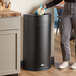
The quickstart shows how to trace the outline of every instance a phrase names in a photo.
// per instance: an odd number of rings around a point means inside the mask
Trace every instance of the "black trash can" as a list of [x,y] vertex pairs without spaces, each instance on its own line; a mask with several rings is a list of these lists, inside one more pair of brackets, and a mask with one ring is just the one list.
[[51,68],[51,55],[50,57],[51,53],[51,49],[50,51],[51,47],[51,14],[47,13],[48,14],[40,15],[35,15],[31,14],[29,15],[25,14],[24,17],[24,25],[23,29],[24,27],[23,34],[24,32],[23,37],[23,68],[27,70],[36,71],[45,70]]

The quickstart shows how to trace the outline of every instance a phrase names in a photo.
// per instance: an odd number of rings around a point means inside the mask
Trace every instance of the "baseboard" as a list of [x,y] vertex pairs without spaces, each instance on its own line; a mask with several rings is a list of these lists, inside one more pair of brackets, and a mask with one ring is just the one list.
[[54,57],[51,57],[51,65],[55,64],[55,62]]
[[[55,57],[51,57],[51,65],[53,65],[55,63],[54,58]],[[23,61],[21,61],[21,68],[23,68]]]
[[21,68],[23,68],[23,61],[21,61]]

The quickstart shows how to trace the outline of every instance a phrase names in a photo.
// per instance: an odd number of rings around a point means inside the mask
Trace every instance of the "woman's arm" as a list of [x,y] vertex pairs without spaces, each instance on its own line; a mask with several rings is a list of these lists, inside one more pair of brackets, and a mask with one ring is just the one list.
[[64,0],[53,0],[53,1],[47,4],[45,4],[47,8],[49,8],[63,1]]

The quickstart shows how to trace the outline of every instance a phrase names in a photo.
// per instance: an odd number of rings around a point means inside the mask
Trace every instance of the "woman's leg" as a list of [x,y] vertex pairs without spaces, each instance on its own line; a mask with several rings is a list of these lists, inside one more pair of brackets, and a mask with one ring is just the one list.
[[59,68],[62,69],[68,66],[68,61],[70,61],[71,54],[70,49],[70,41],[71,31],[71,27],[72,27],[70,15],[67,15],[66,17],[65,13],[64,11],[64,13],[61,20],[60,30],[61,44],[61,48],[63,60],[63,63],[59,65]]
[[[70,49],[70,43],[71,29],[72,25],[71,22],[70,15],[66,16],[66,15],[63,15],[61,21],[60,30],[61,44],[62,55],[63,59],[63,63],[59,65],[59,68],[63,69],[64,68],[68,66],[68,61],[70,61],[71,54]],[[63,13],[65,14],[65,12]]]
[[[71,17],[72,17],[73,30],[74,29],[75,35],[76,36],[76,3],[73,3],[70,5],[74,8],[72,8],[73,11],[71,11],[72,15]],[[76,69],[76,58],[75,58],[75,63],[71,67],[72,69]],[[75,52],[75,55],[76,55],[76,52]],[[76,43],[75,43],[76,44]],[[76,51],[76,50],[75,51]],[[76,56],[75,57],[76,57]]]
[[70,55],[71,57],[70,53],[71,55],[70,48],[70,41],[71,31],[71,27],[72,27],[70,15],[67,15],[66,17],[65,13],[66,13],[65,11],[62,17],[60,26],[60,30],[61,44],[62,55],[63,57],[63,61],[70,61]]
[[72,26],[71,17],[70,13],[70,9],[69,6],[70,8],[70,3],[65,3],[64,10],[61,20],[60,25],[60,33],[61,43],[61,47],[62,55],[63,63],[59,65],[59,68],[62,69],[68,66],[68,61],[70,61],[71,54],[70,49],[70,39]]

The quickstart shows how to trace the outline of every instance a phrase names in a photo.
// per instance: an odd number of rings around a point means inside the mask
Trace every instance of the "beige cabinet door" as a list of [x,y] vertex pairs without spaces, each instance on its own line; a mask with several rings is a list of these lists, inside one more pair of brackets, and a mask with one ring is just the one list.
[[20,33],[19,35],[20,31],[18,30],[14,30],[12,31],[0,31],[0,75],[6,75],[10,74],[19,73],[20,69]]

